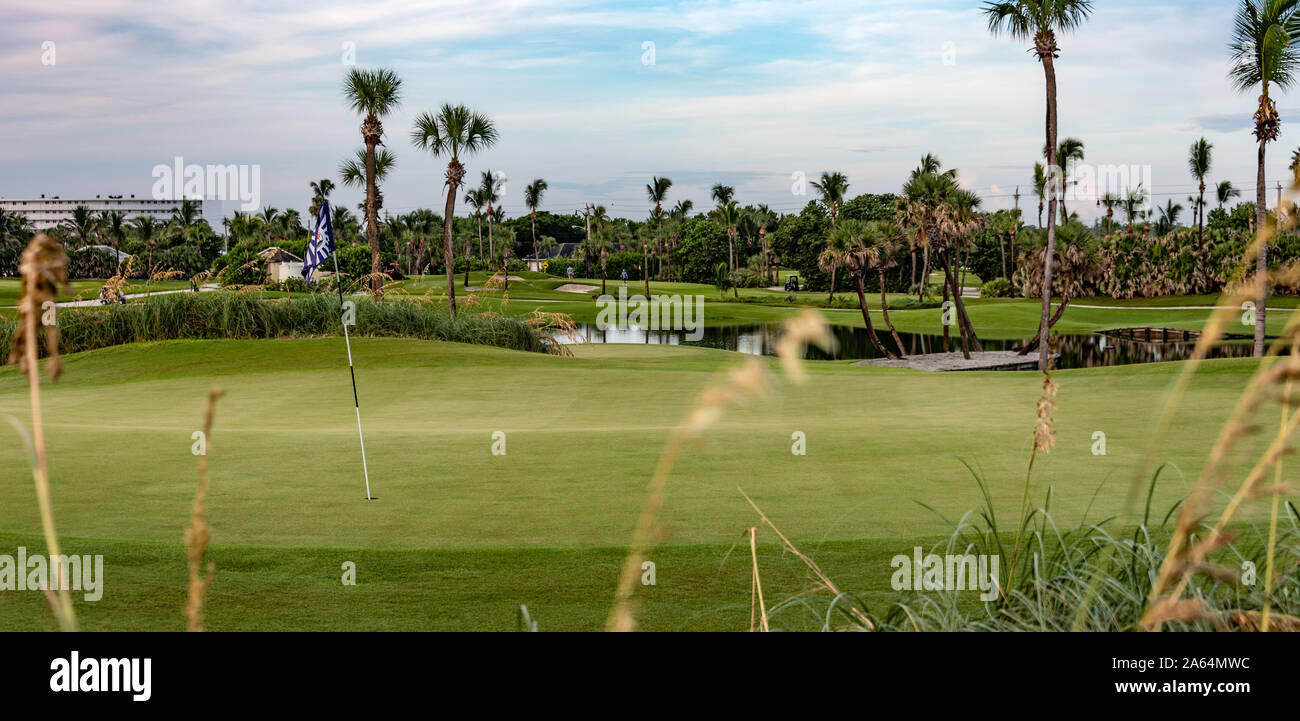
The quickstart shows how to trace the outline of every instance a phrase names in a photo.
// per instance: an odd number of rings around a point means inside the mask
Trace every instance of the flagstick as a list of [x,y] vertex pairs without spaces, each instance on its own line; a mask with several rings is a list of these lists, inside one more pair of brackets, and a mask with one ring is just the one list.
[[358,396],[356,387],[355,374],[350,346],[350,339],[346,319],[343,314],[343,299],[340,274],[337,262],[337,251],[331,254],[336,272],[335,279],[340,301],[341,320],[344,332],[354,396],[354,400],[363,465],[363,470],[366,486],[367,500],[374,500],[371,495],[365,451]]

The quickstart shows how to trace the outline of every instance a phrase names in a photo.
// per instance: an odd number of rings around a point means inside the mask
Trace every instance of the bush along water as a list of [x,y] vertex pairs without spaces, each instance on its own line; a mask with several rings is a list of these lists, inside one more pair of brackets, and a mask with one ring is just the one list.
[[[265,300],[252,293],[213,292],[159,295],[142,302],[96,308],[59,309],[58,321],[61,350],[72,353],[131,343],[183,339],[253,339],[342,335],[339,297],[320,293],[296,295],[290,299]],[[354,336],[377,337],[402,337],[486,345],[532,352],[554,352],[555,344],[545,332],[516,319],[490,314],[463,313],[451,320],[445,309],[416,298],[393,298],[377,304],[365,297],[355,297],[356,323],[349,329]],[[0,319],[0,347],[7,348],[15,331],[16,323]]]

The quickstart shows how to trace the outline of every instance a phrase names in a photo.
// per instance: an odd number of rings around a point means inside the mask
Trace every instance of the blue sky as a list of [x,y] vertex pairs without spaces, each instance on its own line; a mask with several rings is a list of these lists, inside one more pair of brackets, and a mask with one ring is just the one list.
[[[713,182],[737,185],[739,200],[793,213],[810,198],[793,194],[791,174],[840,170],[850,177],[851,193],[896,191],[922,154],[933,151],[993,208],[1009,207],[1016,185],[1028,197],[1031,169],[1043,145],[1043,74],[1023,44],[989,35],[976,0],[794,0],[779,2],[587,2],[579,0],[470,0],[350,2],[137,2],[133,0],[6,0],[5,24],[0,29],[0,72],[6,86],[0,118],[1,197],[151,193],[153,167],[182,156],[188,164],[259,164],[263,204],[307,212],[309,180],[334,176],[337,163],[360,146],[359,125],[340,95],[345,43],[353,43],[357,65],[393,67],[405,80],[403,107],[384,123],[398,166],[383,190],[388,212],[442,206],[442,163],[412,148],[408,136],[414,114],[448,101],[468,104],[495,117],[502,136],[496,149],[465,160],[473,179],[485,168],[506,173],[506,212],[521,214],[523,187],[536,176],[551,183],[543,208],[568,213],[588,202],[604,204],[617,216],[645,217],[644,186],[654,174],[674,179],[670,201],[688,198],[705,207]],[[1061,133],[1084,139],[1090,164],[1150,166],[1154,200],[1182,202],[1195,191],[1185,161],[1188,146],[1203,134],[1217,147],[1212,177],[1253,191],[1255,154],[1249,130],[1255,95],[1234,92],[1225,78],[1233,2],[1098,2],[1087,26],[1060,40]],[[1271,147],[1270,185],[1283,174],[1300,137],[1300,99],[1281,95],[1282,140]],[[335,200],[355,208],[361,193],[340,189]],[[54,42],[55,64],[42,64],[43,42]],[[645,43],[654,43],[654,65],[644,65]],[[1088,218],[1097,208],[1075,203]]]

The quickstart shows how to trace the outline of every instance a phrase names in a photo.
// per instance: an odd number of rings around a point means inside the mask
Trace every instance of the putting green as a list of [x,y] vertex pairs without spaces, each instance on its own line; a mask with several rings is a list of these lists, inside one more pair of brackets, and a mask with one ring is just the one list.
[[[106,547],[129,561],[118,570],[122,594],[93,608],[104,628],[171,626],[176,600],[143,603],[149,593],[183,594],[184,558],[177,553],[196,484],[192,441],[209,388],[224,387],[209,448],[212,486],[208,502],[222,583],[250,557],[276,556],[277,561],[242,574],[222,613],[228,628],[318,628],[362,614],[335,591],[340,560],[365,555],[393,574],[385,582],[379,627],[510,628],[519,602],[550,609],[549,627],[589,628],[607,606],[620,558],[645,499],[645,486],[666,440],[700,393],[743,357],[709,349],[656,346],[585,346],[570,358],[406,339],[359,339],[353,345],[375,501],[366,503],[342,338],[263,341],[184,341],[110,348],[68,357],[63,380],[42,387],[59,535],[84,548]],[[748,401],[690,447],[673,473],[661,518],[668,532],[660,557],[684,558],[696,588],[673,587],[671,604],[646,610],[664,628],[693,623],[719,603],[713,579],[725,550],[757,519],[737,490],[743,487],[792,540],[808,548],[838,549],[839,567],[869,591],[888,586],[888,562],[859,565],[853,559],[909,553],[913,539],[943,537],[949,528],[934,510],[954,520],[982,502],[964,459],[986,477],[999,513],[1012,518],[1019,506],[1042,376],[1036,373],[930,374],[817,362],[805,386],[778,383],[769,398]],[[1035,496],[1054,488],[1053,511],[1062,526],[1120,513],[1136,460],[1148,445],[1150,422],[1180,363],[1058,372],[1057,448],[1034,465]],[[1177,463],[1187,478],[1165,474],[1154,506],[1163,513],[1186,489],[1253,367],[1253,360],[1211,361],[1195,379],[1159,458]],[[0,432],[0,522],[1,542],[39,544],[40,527],[27,459],[13,432]],[[14,366],[0,367],[0,413],[28,422],[26,387]],[[38,598],[23,601],[29,616],[0,613],[0,628],[24,627],[40,607]],[[721,597],[748,606],[748,584],[743,574]],[[500,580],[511,566],[547,576],[516,584]],[[415,603],[450,603],[446,617],[407,608]],[[294,615],[291,608],[333,604],[336,610]],[[806,437],[806,456],[791,453],[794,433]],[[496,431],[506,434],[506,455],[492,454]],[[1106,434],[1106,455],[1094,455],[1096,432]],[[294,595],[295,582],[331,590]],[[441,569],[431,577],[418,571],[426,561]],[[1248,439],[1240,453],[1257,453],[1261,444]],[[278,611],[264,615],[271,596]]]

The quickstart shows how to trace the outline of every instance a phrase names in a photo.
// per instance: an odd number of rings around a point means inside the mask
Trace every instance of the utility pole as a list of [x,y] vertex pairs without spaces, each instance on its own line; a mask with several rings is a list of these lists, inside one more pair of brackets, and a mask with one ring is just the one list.
[[1282,195],[1282,186],[1279,180],[1277,187],[1277,203],[1275,211],[1275,226],[1279,229],[1281,228],[1283,208]]
[[[1016,240],[1018,229],[1020,214],[1019,204],[1021,195],[1018,185],[1014,195],[1015,203],[1015,209],[1013,213],[1013,222],[1011,230],[1011,275],[1014,276],[1016,269]],[[1010,281],[1011,277],[1006,280]]]

